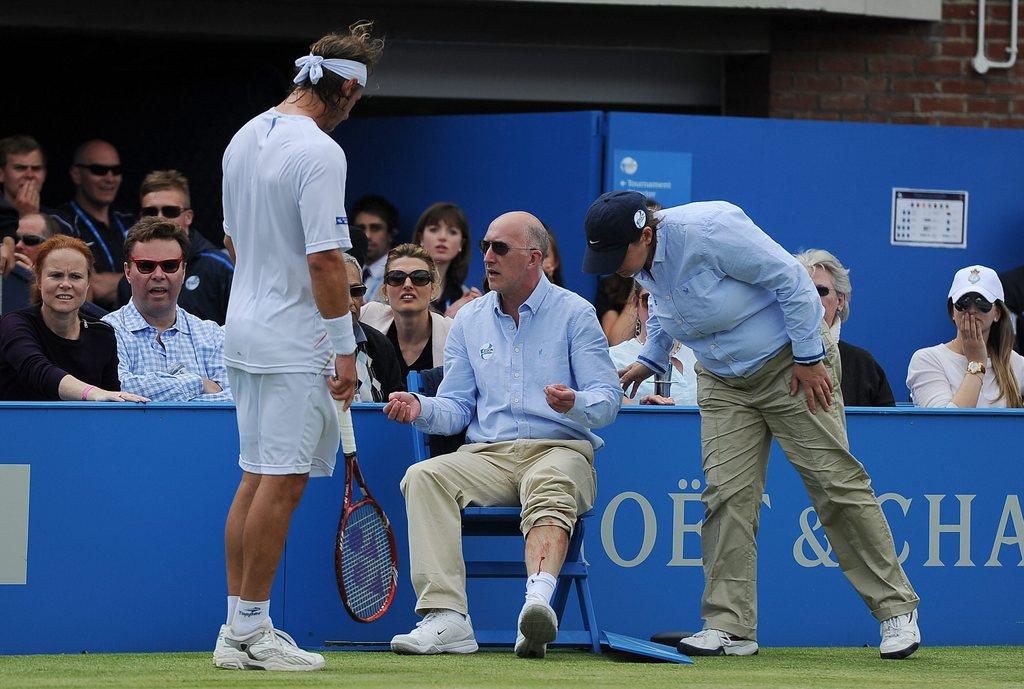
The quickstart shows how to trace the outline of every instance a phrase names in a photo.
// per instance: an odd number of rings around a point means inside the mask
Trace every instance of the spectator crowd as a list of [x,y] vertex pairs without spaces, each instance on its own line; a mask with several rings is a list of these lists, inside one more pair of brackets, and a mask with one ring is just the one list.
[[[3,275],[0,335],[0,400],[32,400],[231,401],[223,357],[223,332],[234,267],[231,258],[196,229],[188,178],[176,170],[152,170],[138,189],[138,209],[116,207],[123,176],[120,152],[110,142],[89,139],[75,150],[68,174],[75,190],[71,199],[54,207],[43,203],[48,161],[41,145],[29,135],[0,138],[0,269]],[[407,372],[437,370],[444,364],[444,349],[456,312],[491,290],[488,277],[479,285],[466,284],[474,251],[467,214],[455,203],[437,202],[425,209],[414,223],[411,243],[399,244],[400,224],[398,209],[384,196],[366,195],[350,205],[354,248],[345,258],[357,340],[358,402],[386,402],[390,393],[404,390]],[[913,404],[925,407],[1022,407],[1024,337],[1014,329],[1024,309],[1024,266],[1000,275],[987,266],[973,265],[956,272],[947,298],[952,340],[917,350],[905,376]],[[851,270],[827,250],[811,249],[795,255],[810,275],[824,308],[824,323],[839,346],[842,396],[845,406],[892,406],[897,403],[885,371],[870,352],[843,339],[842,328],[852,314]],[[634,362],[647,341],[647,323],[655,297],[630,279],[614,274],[601,279],[591,300],[617,369]],[[625,404],[695,405],[697,360],[690,349],[676,341],[671,355],[672,371],[644,382]],[[542,270],[547,281],[563,287],[562,267],[555,232],[548,231]],[[655,214],[662,208],[651,198],[647,208]]]

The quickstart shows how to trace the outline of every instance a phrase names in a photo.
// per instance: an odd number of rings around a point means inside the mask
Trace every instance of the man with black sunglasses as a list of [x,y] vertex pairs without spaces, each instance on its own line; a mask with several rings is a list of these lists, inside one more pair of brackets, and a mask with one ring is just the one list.
[[123,276],[122,267],[125,261],[122,246],[133,221],[131,215],[114,209],[113,205],[122,182],[122,167],[117,149],[110,143],[100,140],[89,140],[76,149],[69,175],[76,189],[74,199],[58,209],[57,216],[64,226],[64,233],[79,238],[89,246],[95,257],[94,272],[91,281],[93,300],[108,309],[115,309],[122,305],[118,292],[118,286]]
[[144,178],[140,190],[140,210],[142,217],[156,217],[166,219],[176,224],[187,232],[190,246],[186,261],[187,266],[183,287],[178,298],[178,304],[188,312],[204,320],[211,320],[221,325],[225,323],[234,267],[229,257],[195,229],[189,182],[186,176],[176,170],[161,170],[151,172]]
[[12,255],[13,269],[3,282],[2,305],[1,313],[6,313],[29,305],[32,285],[36,282],[33,268],[39,248],[45,240],[54,234],[59,233],[60,225],[52,216],[39,213],[23,215],[17,223],[13,238],[15,243]]

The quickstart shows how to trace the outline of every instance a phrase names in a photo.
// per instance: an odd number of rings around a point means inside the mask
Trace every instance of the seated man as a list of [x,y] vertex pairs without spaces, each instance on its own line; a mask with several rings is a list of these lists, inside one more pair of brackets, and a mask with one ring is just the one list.
[[123,390],[142,395],[154,401],[232,401],[223,356],[223,329],[214,322],[201,320],[176,305],[185,274],[185,257],[190,249],[186,231],[173,222],[158,218],[145,218],[130,229],[124,244],[124,271],[131,288],[131,300],[124,306],[102,319],[114,327],[117,339],[118,375]]
[[538,218],[523,212],[512,212],[493,220],[483,240],[485,274],[492,291],[464,306],[456,316],[444,350],[444,378],[435,398],[394,392],[384,410],[392,420],[412,423],[423,432],[452,435],[467,427],[468,443],[455,452],[412,465],[402,482],[408,513],[411,579],[417,596],[416,612],[425,617],[411,633],[393,637],[392,649],[401,654],[472,653],[477,645],[468,612],[459,510],[467,506],[521,505],[527,578],[526,601],[519,616],[516,652],[520,657],[542,657],[557,632],[557,620],[550,601],[577,517],[591,508],[595,497],[594,451],[604,443],[589,430],[612,423],[620,407],[621,391],[594,308],[578,295],[553,285],[543,276],[542,263],[547,251],[547,234]]
[[841,324],[849,319],[852,290],[848,269],[830,252],[819,249],[811,249],[795,255],[796,259],[805,266],[815,285],[824,309],[824,322],[830,329],[839,351],[841,378],[840,385],[845,406],[895,407],[894,397],[884,371],[868,351],[840,339]]
[[362,281],[363,270],[357,259],[346,252],[344,257],[349,287],[357,348],[356,353],[356,369],[358,380],[354,402],[383,402],[393,392],[406,390],[400,371],[400,365],[395,350],[389,339],[380,331],[360,322],[360,315],[367,293],[366,285]]
[[[32,289],[36,281],[33,269],[40,247],[45,240],[59,232],[60,225],[52,216],[40,213],[22,215],[17,224],[14,236],[13,268],[3,285],[3,304],[1,312],[5,313],[28,306],[31,301]],[[84,312],[94,315],[86,306],[87,302],[83,306]],[[100,318],[106,312],[101,312],[96,318]]]

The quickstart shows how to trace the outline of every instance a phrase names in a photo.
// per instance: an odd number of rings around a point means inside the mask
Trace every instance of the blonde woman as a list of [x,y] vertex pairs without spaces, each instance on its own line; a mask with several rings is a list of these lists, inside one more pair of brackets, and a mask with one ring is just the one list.
[[907,384],[915,404],[921,407],[1007,407],[1022,408],[1021,388],[1024,381],[1024,357],[1012,350],[1014,335],[1009,311],[1006,306],[1003,287],[995,271],[985,266],[975,265],[960,269],[955,275],[947,300],[947,310],[956,328],[956,335],[953,341],[918,350],[912,357],[908,371]]
[[432,256],[422,247],[408,243],[397,246],[389,252],[383,279],[382,292],[384,303],[370,302],[362,306],[361,321],[385,334],[397,351],[403,381],[410,370],[420,371],[442,365],[444,346],[453,320],[431,310],[431,301],[437,298],[441,291],[438,271]]

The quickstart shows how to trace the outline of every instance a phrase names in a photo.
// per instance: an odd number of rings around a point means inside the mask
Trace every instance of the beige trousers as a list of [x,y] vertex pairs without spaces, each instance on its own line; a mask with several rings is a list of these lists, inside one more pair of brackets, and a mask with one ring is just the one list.
[[538,523],[556,525],[571,533],[578,516],[592,507],[596,492],[593,447],[589,441],[555,440],[518,440],[506,442],[466,444],[453,453],[412,464],[400,484],[407,507],[411,579],[417,596],[416,613],[423,615],[428,609],[445,608],[467,614],[466,578],[461,539],[461,509],[467,506],[522,506],[521,530],[524,536]]
[[863,467],[849,451],[840,385],[841,375],[839,353],[827,330],[823,328],[828,367],[835,391],[833,409],[810,414],[803,390],[790,397],[793,362],[791,347],[785,347],[756,372],[746,377],[719,377],[698,366],[698,402],[701,413],[702,463],[707,485],[702,497],[706,509],[702,532],[705,585],[701,611],[705,627],[756,640],[757,616],[757,533],[771,440],[773,435],[801,477],[842,570],[878,621],[916,609],[919,600],[897,559],[892,534]]

